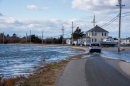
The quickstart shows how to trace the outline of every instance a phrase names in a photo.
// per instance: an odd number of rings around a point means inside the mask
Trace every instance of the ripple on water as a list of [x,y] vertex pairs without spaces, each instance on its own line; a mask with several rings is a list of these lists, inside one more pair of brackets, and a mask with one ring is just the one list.
[[79,51],[78,51],[75,49],[62,47],[52,46],[48,47],[50,46],[40,46],[24,45],[15,45],[9,44],[11,45],[0,45],[0,50],[1,48],[0,55],[0,75],[5,77],[6,78],[13,76],[22,75],[27,75],[31,73],[33,71],[38,67],[41,67],[43,65],[44,61],[45,58],[46,60],[46,62],[53,62],[59,60],[65,59],[69,56],[77,55],[78,54],[83,52]]

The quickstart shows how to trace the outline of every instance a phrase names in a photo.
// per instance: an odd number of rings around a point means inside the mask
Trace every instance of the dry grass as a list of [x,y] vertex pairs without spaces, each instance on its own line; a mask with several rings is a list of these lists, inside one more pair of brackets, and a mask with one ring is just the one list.
[[56,63],[49,64],[47,65],[42,69],[36,70],[40,73],[34,74],[36,75],[31,76],[27,79],[26,79],[22,82],[20,82],[18,86],[55,86],[55,82],[58,75],[63,69],[64,69],[65,65],[69,62],[65,60],[66,61],[63,61]]
[[25,79],[24,76],[20,76],[16,77],[12,77],[7,79],[4,79],[0,78],[0,86],[14,86],[16,83],[17,82],[23,79]]

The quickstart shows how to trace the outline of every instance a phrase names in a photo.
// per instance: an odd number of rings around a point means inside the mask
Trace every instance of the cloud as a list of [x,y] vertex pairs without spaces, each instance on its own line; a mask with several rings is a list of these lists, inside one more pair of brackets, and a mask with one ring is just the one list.
[[1,14],[0,12],[0,16],[3,16],[2,12]]
[[47,20],[29,20],[17,19],[13,17],[7,17],[9,18],[5,17],[7,18],[0,18],[0,29],[1,31],[7,33],[5,34],[10,34],[15,33],[21,36],[25,36],[25,33],[30,31],[31,29],[32,31],[32,33],[37,35],[41,35],[41,31],[43,30],[45,31],[44,35],[46,36],[44,37],[53,37],[57,35],[58,36],[62,35],[61,34],[60,30],[61,31],[62,30],[58,27],[61,26],[64,22],[65,21],[55,19]]
[[46,10],[50,7],[46,7],[40,8],[35,5],[29,5],[28,4],[27,9],[32,10]]
[[118,0],[73,0],[72,3],[72,8],[76,9],[80,9],[85,11],[97,13],[103,13],[109,11],[113,8],[116,9],[116,5],[118,4]]
[[61,0],[64,2],[62,3],[67,3],[67,0]]
[[29,5],[28,4],[27,9],[32,10],[37,10],[39,8],[35,5]]
[[[62,30],[62,26],[64,26],[65,30],[65,37],[70,37],[71,35],[72,27],[71,29],[72,25],[72,20],[74,23],[74,30],[78,27],[79,27],[85,32],[93,27],[93,24],[89,21],[93,20],[90,18],[82,20],[84,19],[78,19],[74,18],[76,19],[64,20],[55,19],[45,20],[31,20],[17,19],[13,17],[9,17],[7,19],[7,17],[5,18],[1,17],[0,20],[0,28],[1,32],[6,32],[4,33],[12,35],[14,33],[18,34],[19,36],[23,36],[27,35],[24,33],[28,32],[28,34],[30,30],[32,30],[32,34],[35,34],[41,36],[41,32],[43,29],[44,33],[44,37],[59,37],[62,33],[61,28]],[[109,26],[103,28],[107,30],[110,32],[111,36],[115,35],[118,35],[116,34],[111,35],[113,34],[111,33],[115,33],[118,32],[118,21],[117,20]],[[129,21],[125,21],[125,20],[130,18],[130,17],[126,17],[126,19],[122,18],[122,33],[125,33],[129,31]],[[110,19],[102,21],[104,25],[104,22],[108,21]],[[103,24],[101,23],[101,25],[99,24],[97,25],[101,26]],[[98,22],[98,24],[99,23],[101,22]],[[129,36],[128,34],[127,36]]]
[[15,23],[16,20],[12,17],[8,17],[10,18],[6,19],[6,22],[9,23]]

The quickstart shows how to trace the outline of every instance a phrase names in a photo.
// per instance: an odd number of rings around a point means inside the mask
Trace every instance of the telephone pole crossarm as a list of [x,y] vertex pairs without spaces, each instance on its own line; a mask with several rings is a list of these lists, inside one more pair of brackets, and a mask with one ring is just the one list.
[[92,22],[95,28],[96,24],[95,16],[94,14],[94,18]]

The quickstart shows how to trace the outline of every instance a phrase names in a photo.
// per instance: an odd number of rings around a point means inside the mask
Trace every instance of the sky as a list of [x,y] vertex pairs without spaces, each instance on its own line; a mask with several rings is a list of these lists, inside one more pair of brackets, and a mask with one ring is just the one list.
[[[119,7],[115,5],[119,5],[118,0],[0,0],[0,33],[3,33],[11,35],[15,33],[20,37],[26,36],[26,32],[29,36],[30,29],[32,34],[37,34],[40,38],[43,30],[44,38],[57,37],[59,37],[62,33],[62,27],[64,27],[64,37],[68,38],[71,37],[72,29],[72,20],[74,23],[74,30],[78,27],[83,31],[85,32],[94,27],[92,22],[93,20],[94,14],[96,18],[96,25],[97,25],[108,31],[109,31],[109,36],[116,37],[118,37],[119,20],[117,15],[119,14]],[[130,17],[130,1],[128,0],[122,0],[122,4],[126,6],[122,7],[122,18],[121,33],[121,38],[130,37],[130,23],[129,25]]]

